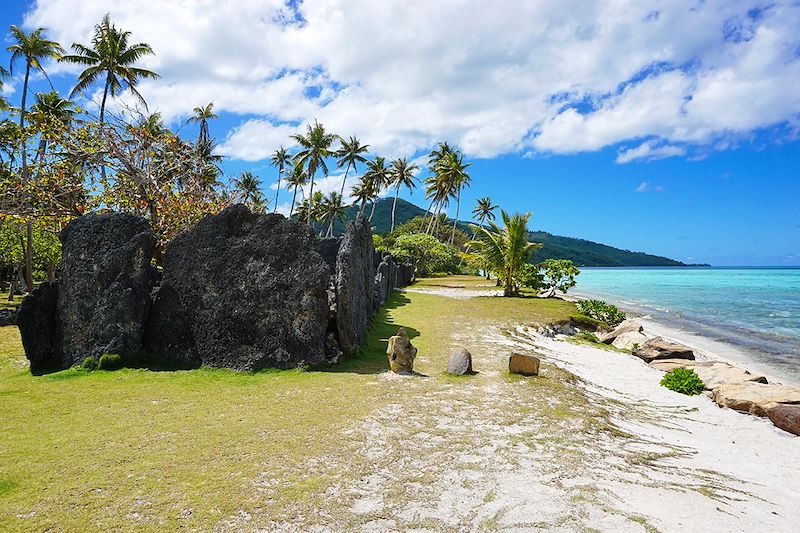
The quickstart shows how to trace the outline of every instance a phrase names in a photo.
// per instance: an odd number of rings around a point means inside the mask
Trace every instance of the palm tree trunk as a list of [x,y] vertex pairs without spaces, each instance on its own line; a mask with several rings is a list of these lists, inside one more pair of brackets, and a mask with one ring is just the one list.
[[391,221],[391,226],[390,233],[394,231],[395,225],[395,216],[397,199],[399,195],[400,186],[398,185],[396,188],[396,192],[393,203]]
[[275,207],[273,211],[274,213],[277,212],[279,191],[280,191],[281,186],[281,177],[283,170],[283,169],[282,165],[279,169],[278,181],[278,185],[276,190]]
[[310,180],[310,190],[309,194],[308,205],[307,224],[312,226],[312,214],[314,210],[313,207],[314,200],[313,197],[313,192],[315,180],[314,179],[315,169],[309,168]]
[[[108,92],[109,88],[109,80],[107,75],[106,84],[105,82],[104,91],[100,109],[100,133],[102,139],[104,127],[104,116],[107,97]],[[104,182],[106,177],[106,169],[105,164],[104,157],[105,156],[101,155],[101,174]]]
[[374,199],[372,203],[371,212],[371,213],[368,220],[371,222],[373,218],[374,215],[377,202],[377,199]]
[[[426,217],[433,214],[430,212],[432,211],[434,203],[436,199],[434,195],[431,201],[427,210],[426,211]],[[430,225],[432,221],[432,217],[430,222],[429,220],[429,224],[427,229],[426,230],[426,234],[428,233],[430,229]]]
[[[27,160],[27,140],[24,131],[26,111],[26,104],[31,63],[27,60],[26,65],[26,72],[24,80],[19,124],[21,137],[21,155],[22,175],[23,183],[27,184],[29,180]],[[26,225],[26,233],[27,243],[25,247],[25,282],[29,293],[33,290],[32,267],[32,221],[28,221]]]
[[457,194],[457,208],[456,215],[454,219],[450,241],[450,245],[453,246],[454,242],[455,232],[459,214],[460,210],[460,194],[461,188],[459,187]]
[[10,281],[9,293],[7,298],[9,302],[13,301],[18,285],[18,279],[20,278],[20,274],[21,264],[12,272],[12,277]]
[[299,185],[295,185],[294,190],[291,207],[290,208],[289,219],[291,219],[293,212],[293,210],[295,203],[298,186]]
[[344,198],[343,194],[346,183],[346,180],[348,175],[349,169],[351,165],[348,163],[345,174],[342,184],[340,195]]

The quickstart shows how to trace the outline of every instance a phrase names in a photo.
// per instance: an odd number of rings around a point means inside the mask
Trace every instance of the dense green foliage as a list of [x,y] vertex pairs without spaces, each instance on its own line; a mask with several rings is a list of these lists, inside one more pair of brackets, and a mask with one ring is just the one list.
[[434,273],[449,272],[456,272],[458,260],[453,248],[441,242],[431,235],[420,234],[400,235],[388,251],[398,260],[411,262],[417,268],[417,275],[424,276]]
[[576,307],[579,313],[587,316],[599,321],[615,326],[626,319],[626,314],[615,306],[600,300],[593,299],[576,302]]
[[579,269],[573,265],[572,261],[563,259],[547,259],[538,265],[542,275],[542,282],[541,286],[546,292],[548,296],[553,296],[557,290],[563,294],[576,285],[575,277],[580,274]]
[[667,387],[669,389],[687,395],[697,395],[702,393],[705,387],[704,383],[692,369],[680,368],[676,368],[666,374],[660,382],[661,386]]
[[577,313],[570,316],[571,321],[577,326],[583,328],[588,329],[595,330],[603,328],[607,326],[604,322],[583,314]]
[[90,357],[86,358],[79,367],[80,370],[87,371],[91,372],[97,370],[99,365],[97,359],[91,355]]
[[111,371],[120,369],[123,365],[122,359],[120,355],[116,354],[110,354],[106,353],[101,356],[96,367],[100,370],[104,370]]

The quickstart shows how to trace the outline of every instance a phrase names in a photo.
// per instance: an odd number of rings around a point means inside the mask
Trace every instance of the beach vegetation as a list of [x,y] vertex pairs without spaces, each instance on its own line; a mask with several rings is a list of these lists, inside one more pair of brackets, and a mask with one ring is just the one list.
[[565,295],[568,290],[576,285],[575,277],[579,275],[580,271],[570,260],[562,259],[548,259],[537,265],[541,273],[541,287],[546,297],[553,297],[558,291]]
[[93,356],[88,356],[78,367],[79,370],[91,372],[97,370],[99,366],[98,360]]
[[578,327],[588,329],[595,331],[599,329],[608,329],[608,325],[604,322],[591,317],[584,314],[579,313],[575,313],[570,316],[571,321]]
[[673,391],[688,395],[698,395],[702,393],[705,387],[704,383],[696,373],[691,369],[679,367],[667,372],[659,383],[663,386]]
[[456,271],[458,264],[456,251],[453,247],[441,242],[433,236],[419,233],[414,234],[401,235],[395,239],[393,244],[389,251],[393,257],[401,261],[407,261],[414,265],[419,276],[425,276],[433,273],[452,272]]
[[520,277],[533,251],[542,246],[528,241],[528,224],[531,214],[510,214],[501,210],[501,216],[504,227],[501,227],[493,221],[488,222],[488,228],[475,226],[475,240],[469,242],[470,248],[476,252],[492,272],[496,273],[503,285],[504,296],[518,296],[520,287]]
[[586,316],[613,326],[618,325],[626,319],[626,314],[615,306],[601,300],[593,299],[581,300],[575,304],[579,314]]

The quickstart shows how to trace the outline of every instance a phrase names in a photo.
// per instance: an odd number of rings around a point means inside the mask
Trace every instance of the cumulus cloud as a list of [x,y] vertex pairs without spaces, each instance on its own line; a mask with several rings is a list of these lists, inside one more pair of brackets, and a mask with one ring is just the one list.
[[[490,157],[507,153],[571,153],[596,150],[621,143],[638,144],[619,153],[619,163],[690,154],[696,147],[715,151],[761,128],[798,123],[800,112],[800,33],[800,5],[792,1],[720,0],[675,0],[668,3],[651,0],[534,2],[457,0],[417,3],[400,0],[307,0],[286,5],[282,0],[238,0],[162,2],[39,0],[25,18],[26,27],[45,26],[60,43],[88,42],[94,25],[106,11],[138,40],[149,42],[158,53],[142,65],[160,72],[163,79],[141,83],[141,93],[168,121],[181,121],[194,107],[214,100],[218,111],[239,115],[242,121],[224,140],[224,153],[238,159],[252,160],[267,157],[298,125],[316,118],[343,136],[354,134],[388,157],[412,156],[444,139],[459,145],[472,157]],[[50,72],[75,72],[75,66],[59,65]]]

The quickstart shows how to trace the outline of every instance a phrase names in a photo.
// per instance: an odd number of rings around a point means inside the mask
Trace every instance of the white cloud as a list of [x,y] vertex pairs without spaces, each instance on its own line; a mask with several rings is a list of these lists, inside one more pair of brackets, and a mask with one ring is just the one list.
[[[422,3],[403,0],[306,0],[297,7],[304,23],[292,24],[295,15],[279,0],[238,0],[162,2],[39,0],[26,18],[25,25],[49,27],[51,37],[66,44],[89,41],[93,26],[106,11],[118,25],[133,32],[135,39],[151,43],[157,54],[142,65],[160,72],[163,79],[141,83],[141,93],[169,121],[180,121],[195,107],[214,100],[217,110],[241,115],[244,122],[229,134],[223,145],[225,153],[237,159],[264,159],[299,124],[317,118],[333,131],[357,137],[388,157],[411,156],[443,139],[459,144],[470,156],[487,157],[513,152],[571,153],[594,150],[624,142],[642,144],[619,153],[619,162],[688,154],[697,146],[707,150],[725,149],[731,141],[773,124],[797,124],[800,111],[799,4],[785,0],[765,4],[756,0],[674,0],[668,3],[651,0],[521,2],[515,1],[442,0]],[[74,73],[75,67],[60,65],[49,70]]]
[[664,191],[664,187],[660,185],[653,186],[648,181],[642,181],[634,190],[634,192],[639,193],[649,192],[654,191],[659,193]]
[[649,161],[678,156],[682,156],[686,154],[685,148],[678,146],[666,144],[658,145],[652,141],[647,141],[635,147],[624,149],[617,155],[616,162],[622,164],[640,160]]

